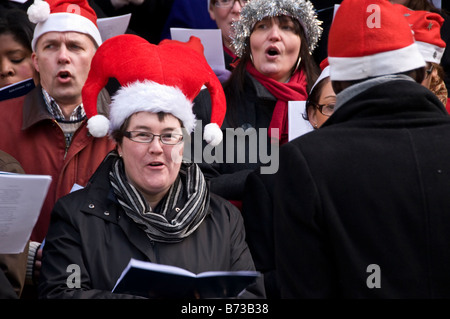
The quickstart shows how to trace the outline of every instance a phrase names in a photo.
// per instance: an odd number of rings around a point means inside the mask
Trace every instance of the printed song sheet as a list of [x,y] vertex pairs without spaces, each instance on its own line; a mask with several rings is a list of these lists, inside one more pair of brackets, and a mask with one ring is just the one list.
[[195,36],[199,38],[204,48],[204,54],[207,61],[210,66],[213,70],[225,70],[225,64],[221,32],[220,29],[198,29],[176,28],[171,28],[170,30],[172,39],[177,40],[183,42],[187,42],[191,36]]
[[131,13],[123,15],[105,18],[99,18],[97,21],[98,28],[103,42],[110,38],[114,36],[120,35],[125,33],[128,27],[131,17]]
[[306,101],[288,101],[288,140],[290,141],[300,136],[313,130],[313,128],[309,121],[303,118],[305,111]]
[[15,254],[23,251],[37,220],[51,181],[51,176],[45,175],[13,174],[4,172],[0,172],[0,254]]

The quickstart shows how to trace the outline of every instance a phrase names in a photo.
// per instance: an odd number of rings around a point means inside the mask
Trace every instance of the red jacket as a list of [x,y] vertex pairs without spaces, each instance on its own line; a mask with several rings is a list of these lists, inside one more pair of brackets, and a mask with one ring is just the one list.
[[87,132],[86,119],[74,135],[70,147],[66,150],[65,138],[62,130],[47,110],[41,91],[41,87],[37,87],[26,95],[21,97],[0,102],[0,113],[5,123],[0,126],[0,149],[10,154],[18,160],[27,174],[43,174],[52,176],[52,181],[38,220],[31,234],[31,240],[42,242],[47,232],[50,218],[50,214],[57,199],[64,195],[69,193],[75,183],[84,186],[109,151],[115,147],[115,143],[108,137],[95,138]]

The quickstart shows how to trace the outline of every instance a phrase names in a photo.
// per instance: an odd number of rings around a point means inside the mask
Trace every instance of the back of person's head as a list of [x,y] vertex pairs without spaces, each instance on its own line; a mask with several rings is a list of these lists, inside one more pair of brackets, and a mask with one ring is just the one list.
[[416,44],[408,22],[401,12],[387,0],[344,0],[337,11],[329,33],[328,50],[330,69],[330,77],[337,94],[343,89],[342,82],[346,86],[375,77],[397,74],[406,74],[413,77],[418,83],[423,80],[425,62]]
[[26,12],[19,8],[10,7],[12,8],[3,8],[0,11],[0,35],[5,34],[11,34],[16,41],[31,52],[32,50],[31,46],[31,42],[33,37],[33,32],[35,25],[29,21]]

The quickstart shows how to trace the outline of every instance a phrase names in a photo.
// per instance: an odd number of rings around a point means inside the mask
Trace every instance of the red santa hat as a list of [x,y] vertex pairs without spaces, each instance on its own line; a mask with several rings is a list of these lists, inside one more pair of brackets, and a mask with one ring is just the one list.
[[27,13],[30,21],[36,24],[32,41],[32,49],[35,50],[37,41],[39,37],[48,32],[54,31],[61,32],[66,32],[70,31],[79,32],[91,36],[95,43],[100,46],[102,42],[101,36],[96,23],[97,19],[95,11],[91,8],[86,0],[35,0],[33,4],[28,8]]
[[328,49],[328,59],[330,66],[330,77],[332,81],[345,81],[358,80],[390,74],[401,73],[425,66],[425,62],[414,41],[413,35],[406,19],[398,9],[387,0],[343,0],[335,16],[329,32]]
[[[82,91],[83,104],[88,118],[88,128],[91,134],[96,137],[101,137],[119,128],[130,115],[139,111],[160,112],[170,113],[182,121],[183,125],[189,133],[193,131],[195,126],[195,116],[192,110],[192,101],[204,86],[208,89],[212,101],[211,122],[204,127],[204,139],[214,147],[222,141],[222,132],[220,128],[226,112],[226,100],[221,83],[209,65],[203,53],[203,47],[198,37],[191,37],[187,43],[171,40],[163,40],[159,45],[151,44],[139,36],[128,34],[111,37],[103,43],[96,52],[91,63],[91,68]],[[112,98],[112,102],[110,106],[109,121],[105,116],[97,114],[97,98],[100,91],[107,83],[110,78],[114,78],[120,83],[121,87]]]
[[414,11],[400,4],[395,4],[406,18],[413,32],[416,43],[425,60],[425,61],[439,64],[443,55],[446,45],[446,44],[441,37],[441,28],[444,22],[443,18],[440,14],[419,10]]

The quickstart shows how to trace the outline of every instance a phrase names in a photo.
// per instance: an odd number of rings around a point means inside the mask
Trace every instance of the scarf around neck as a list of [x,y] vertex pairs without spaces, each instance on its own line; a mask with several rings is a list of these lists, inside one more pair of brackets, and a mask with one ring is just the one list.
[[128,182],[125,174],[123,160],[117,156],[112,166],[110,173],[110,181],[117,199],[120,204],[124,209],[127,215],[143,229],[152,241],[168,243],[176,243],[181,241],[195,231],[201,224],[208,212],[209,202],[209,192],[203,175],[198,167],[196,163],[182,163],[178,177],[165,196],[153,211],[144,197],[135,187]]
[[269,136],[273,138],[271,135],[271,129],[275,128],[279,129],[279,141],[281,145],[288,141],[288,101],[306,101],[307,97],[308,97],[306,87],[307,86],[306,77],[303,71],[304,70],[296,71],[287,83],[279,82],[264,75],[257,71],[253,64],[249,61],[246,66],[247,71],[267,89],[277,100],[272,116],[268,132]]

